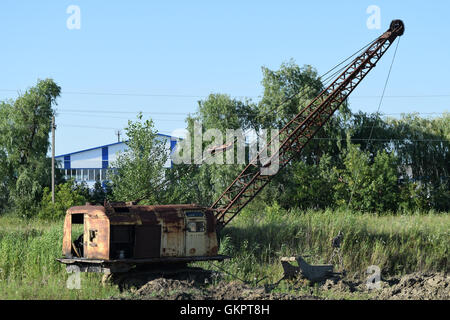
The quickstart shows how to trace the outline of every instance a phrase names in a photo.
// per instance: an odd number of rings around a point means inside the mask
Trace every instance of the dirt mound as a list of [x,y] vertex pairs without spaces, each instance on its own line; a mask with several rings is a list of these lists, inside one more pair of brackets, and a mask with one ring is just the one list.
[[218,283],[209,285],[203,285],[190,281],[169,279],[163,278],[159,278],[149,282],[139,289],[131,293],[129,297],[133,299],[158,300],[162,299],[167,300],[268,300],[319,299],[310,295],[298,295],[283,293],[274,293],[264,287],[252,287],[237,281],[229,282],[222,281]]
[[243,299],[248,300],[286,300],[301,299],[303,300],[318,299],[320,298],[311,295],[299,294],[296,295],[291,293],[290,294],[286,293],[273,292],[269,287],[252,287],[237,281],[231,282],[222,282],[217,286],[211,287],[213,295],[213,299],[220,300],[239,300]]
[[449,300],[450,296],[450,276],[442,274],[410,274],[398,279],[394,279],[393,285],[388,287],[382,288],[378,298],[385,299],[402,299],[427,300],[432,299]]
[[222,280],[209,283],[183,279],[159,278],[147,282],[140,288],[125,292],[119,297],[113,299],[162,300],[291,300],[328,299],[380,299],[387,300],[391,299],[414,300],[449,300],[450,294],[450,277],[442,273],[425,274],[421,273],[413,273],[398,278],[383,279],[377,289],[368,289],[365,281],[351,279],[347,278],[328,280],[318,286],[314,286],[303,280],[292,282],[287,293],[279,292],[282,290],[274,290],[277,285],[251,286],[239,281],[226,282]]
[[194,282],[190,282],[183,280],[168,279],[160,278],[150,281],[142,287],[134,292],[133,296],[140,299],[157,300],[163,299],[168,300],[196,300],[203,296],[204,292],[198,287],[194,285]]
[[321,287],[321,289],[338,293],[367,293],[371,299],[381,299],[386,300],[390,299],[413,300],[449,300],[450,296],[450,276],[440,273],[429,274],[419,273],[414,273],[400,277],[396,277],[380,281],[379,288],[368,289],[366,283],[361,281],[352,281],[343,279],[336,281],[327,280]]

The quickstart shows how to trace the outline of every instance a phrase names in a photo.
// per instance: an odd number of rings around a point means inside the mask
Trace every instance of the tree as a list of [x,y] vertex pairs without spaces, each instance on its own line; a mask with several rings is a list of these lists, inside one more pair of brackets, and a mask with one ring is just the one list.
[[[304,108],[323,90],[324,86],[315,69],[309,65],[300,67],[292,60],[281,65],[279,69],[274,71],[263,67],[263,80],[264,94],[257,108],[258,112],[257,121],[259,128],[282,128],[296,115]],[[287,208],[294,206],[293,200],[297,195],[298,184],[292,177],[298,173],[297,163],[302,162],[309,165],[319,165],[322,157],[327,155],[331,156],[330,164],[334,165],[339,159],[338,155],[341,147],[341,140],[345,135],[345,125],[350,113],[345,103],[339,110],[320,130],[304,149],[301,154],[296,154],[287,166],[273,178],[271,182],[261,193],[261,198],[266,199],[270,202],[277,201],[282,207]]]
[[352,115],[348,128],[348,132],[351,136],[352,141],[360,146],[360,149],[368,152],[372,161],[377,154],[379,152],[392,149],[392,144],[391,140],[396,138],[395,137],[392,126],[381,118],[378,114],[368,114],[360,111]]
[[44,187],[50,185],[51,176],[49,173],[51,168],[49,160],[46,156],[49,146],[49,135],[51,128],[51,119],[54,114],[52,107],[56,103],[56,99],[60,94],[60,87],[52,79],[38,80],[37,84],[29,89],[15,100],[0,103],[0,172],[2,172],[0,187],[5,192],[1,198],[0,210],[9,206],[22,215],[29,216],[35,213],[42,195]]
[[[450,200],[449,158],[450,119],[448,114],[434,119],[424,119],[414,115],[405,115],[400,119],[386,119],[378,115],[359,112],[353,115],[345,102],[316,134],[300,154],[296,154],[283,170],[273,177],[270,184],[257,195],[255,202],[270,204],[276,202],[284,208],[297,207],[319,208],[350,205],[353,209],[380,212],[387,210],[393,211],[399,208],[449,210]],[[226,129],[254,130],[258,139],[262,139],[261,129],[281,128],[323,90],[324,84],[314,68],[307,65],[300,67],[292,61],[282,64],[277,71],[263,67],[263,97],[258,103],[233,99],[224,94],[213,94],[199,103],[197,112],[187,118],[189,137],[194,137],[194,123],[202,123],[202,132],[215,127],[225,136]],[[165,174],[170,183],[167,189],[165,201],[171,203],[197,202],[203,204],[209,204],[221,194],[243,168],[243,165],[192,164],[177,164]],[[221,145],[224,141],[203,141],[202,148],[207,148],[211,145]]]
[[5,151],[0,149],[0,214],[9,204],[9,190],[12,185],[11,179],[13,175],[13,171],[10,163],[9,163],[7,155]]
[[295,167],[293,179],[296,183],[295,206],[304,209],[323,209],[336,206],[335,205],[333,197],[334,193],[333,191],[337,181],[337,177],[335,173],[335,169],[331,166],[331,156],[325,155],[320,160],[319,165],[311,164],[311,165],[301,161],[296,164]]
[[[198,203],[206,205],[210,205],[235,178],[238,173],[243,169],[243,164],[237,162],[237,143],[232,144],[233,152],[233,163],[226,164],[226,152],[205,155],[203,151],[215,146],[220,146],[227,142],[233,142],[235,138],[227,137],[227,130],[241,129],[242,133],[251,128],[255,115],[255,105],[248,101],[241,101],[224,94],[210,94],[208,98],[198,103],[198,111],[187,118],[188,139],[191,143],[190,148],[191,152],[190,163],[174,164],[173,168],[168,171],[166,176],[169,182],[165,202],[172,203]],[[197,139],[202,139],[200,155],[195,154],[194,145]],[[211,129],[216,129],[221,138],[213,136],[209,137],[204,134]],[[217,159],[222,156],[222,164],[206,162]],[[195,132],[195,126],[201,127],[201,132]]]
[[159,139],[152,120],[144,120],[141,112],[138,117],[137,121],[128,121],[128,126],[125,130],[129,140],[126,142],[128,149],[118,155],[117,160],[111,165],[118,170],[115,174],[111,175],[113,194],[114,200],[123,201],[136,201],[148,204],[159,203],[162,197],[163,190],[158,190],[154,187],[159,185],[164,177],[164,165],[168,158],[168,151],[164,140]]
[[112,190],[110,185],[108,181],[103,183],[100,181],[96,181],[94,185],[94,187],[91,194],[90,193],[89,201],[93,203],[102,204],[103,204],[105,199],[109,198],[112,194]]
[[317,72],[312,66],[306,65],[300,68],[292,59],[290,61],[282,64],[279,70],[274,71],[264,67],[262,68],[263,76],[262,84],[264,88],[263,96],[258,106],[258,125],[264,128],[281,128],[288,122],[315,97],[322,91],[323,85],[317,74]]
[[421,203],[427,203],[426,207],[442,211],[446,211],[450,210],[450,129],[450,113],[444,113],[442,117],[430,118],[422,118],[415,114],[402,115],[401,119],[387,119],[386,122],[391,126],[394,138],[393,145],[399,159],[405,183],[414,183],[420,191],[415,193],[422,197]]
[[[281,65],[280,69],[275,71],[262,67],[263,77],[264,95],[260,102],[256,104],[248,100],[244,101],[233,99],[224,94],[212,94],[205,100],[199,102],[198,111],[187,118],[189,137],[194,137],[194,123],[202,124],[203,134],[206,130],[214,128],[218,129],[224,137],[227,129],[253,130],[257,135],[257,139],[261,140],[261,129],[268,129],[281,128],[289,121],[317,95],[323,89],[323,85],[315,69],[310,66],[299,67],[292,60]],[[208,204],[221,194],[243,168],[243,165],[196,164],[183,164],[174,166],[168,176],[173,176],[170,186],[171,190],[169,202],[196,202]],[[301,156],[298,157],[281,172],[274,177],[270,185],[261,192],[259,198],[269,202],[277,201],[284,207],[291,207],[293,198],[296,194],[297,185],[292,178],[295,171],[295,164],[301,160],[311,164],[318,164],[322,156],[329,154],[334,159],[339,150],[341,137],[345,137],[344,123],[348,112],[345,105],[338,114],[331,119],[332,124],[326,124],[318,135],[326,138],[311,141]],[[202,145],[205,149],[211,143],[208,141]],[[216,142],[217,146],[224,142]]]
[[39,218],[52,220],[59,219],[65,216],[67,209],[73,206],[84,205],[87,200],[85,196],[76,188],[76,183],[72,180],[68,180],[70,181],[56,185],[55,192],[55,203],[52,203],[52,198],[51,191],[49,187],[45,187],[44,190],[39,213],[38,216]]
[[338,182],[334,186],[334,195],[337,205],[346,207],[347,205],[352,209],[369,212],[374,212],[397,211],[400,190],[398,186],[398,161],[393,153],[389,154],[385,151],[378,152],[372,163],[370,153],[361,151],[357,145],[349,144],[343,161],[344,169],[335,168]]

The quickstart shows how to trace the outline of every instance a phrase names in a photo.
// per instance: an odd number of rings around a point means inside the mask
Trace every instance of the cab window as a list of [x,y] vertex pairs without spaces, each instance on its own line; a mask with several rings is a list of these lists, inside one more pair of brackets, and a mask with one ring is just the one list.
[[205,223],[201,221],[190,221],[192,222],[188,222],[187,227],[187,231],[190,232],[205,232]]

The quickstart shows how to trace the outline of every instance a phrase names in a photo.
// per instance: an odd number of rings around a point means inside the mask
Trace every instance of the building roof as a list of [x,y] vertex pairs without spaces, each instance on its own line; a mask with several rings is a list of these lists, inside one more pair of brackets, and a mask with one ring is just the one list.
[[[72,152],[55,156],[55,158],[63,157],[66,156],[70,155],[84,152],[88,151],[102,148],[120,144],[128,142],[128,140],[124,140],[126,141],[122,141],[113,143],[90,148]],[[179,139],[165,134],[157,133],[158,136],[168,137],[170,138],[174,138]]]

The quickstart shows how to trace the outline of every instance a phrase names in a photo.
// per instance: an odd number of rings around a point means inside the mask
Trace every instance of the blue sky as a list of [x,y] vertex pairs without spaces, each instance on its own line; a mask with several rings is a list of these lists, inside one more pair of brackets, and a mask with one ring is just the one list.
[[[400,18],[405,22],[406,32],[401,39],[384,101],[380,111],[384,113],[419,112],[425,116],[449,110],[450,100],[449,75],[450,31],[450,1],[380,1],[376,0],[318,1],[104,1],[61,0],[46,1],[2,0],[0,4],[0,38],[2,42],[0,65],[3,75],[0,79],[0,99],[16,98],[18,92],[34,85],[38,79],[53,78],[63,89],[57,108],[56,155],[117,141],[115,130],[123,128],[140,111],[153,118],[159,131],[168,134],[184,126],[185,114],[196,111],[197,101],[211,93],[225,93],[235,97],[245,96],[257,101],[262,92],[262,65],[275,70],[291,57],[298,65],[311,64],[322,74],[386,30],[392,19]],[[350,102],[352,110],[376,111],[394,51],[392,47],[376,67],[353,93]],[[368,29],[366,22],[370,16],[365,10],[371,5],[379,6],[381,15],[381,29]],[[71,4],[80,7],[80,29],[68,30],[66,22],[70,15],[66,11]]]

